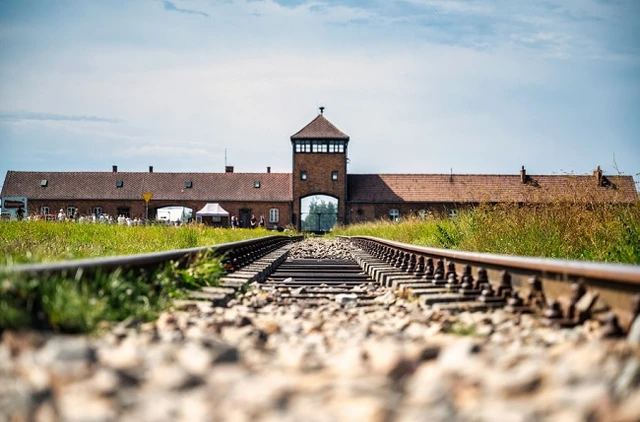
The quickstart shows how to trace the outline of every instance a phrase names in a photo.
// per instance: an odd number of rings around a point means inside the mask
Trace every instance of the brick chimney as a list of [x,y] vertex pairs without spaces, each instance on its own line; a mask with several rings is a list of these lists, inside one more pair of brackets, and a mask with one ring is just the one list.
[[267,166],[267,173],[271,173],[271,167],[269,166]]
[[112,165],[112,171],[113,173],[117,173],[118,172],[118,168],[117,165]]
[[232,166],[225,166],[225,173],[233,173],[234,171],[234,167]]
[[603,173],[600,167],[599,165],[593,174],[596,179],[597,185],[598,186],[602,186],[603,178]]
[[149,173],[153,173],[153,166],[149,166]]
[[522,166],[520,171],[520,175],[521,183],[526,184],[527,182],[527,178],[526,171],[524,166]]

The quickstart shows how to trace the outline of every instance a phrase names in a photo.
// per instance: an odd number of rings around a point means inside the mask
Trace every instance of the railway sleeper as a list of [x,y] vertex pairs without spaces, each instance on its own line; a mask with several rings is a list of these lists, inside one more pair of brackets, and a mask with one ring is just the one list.
[[[623,325],[630,326],[634,319],[640,312],[640,296],[636,295],[634,299],[637,303],[627,324],[622,324],[616,315],[610,312],[611,308],[603,302],[597,289],[586,290],[580,283],[572,283],[571,294],[567,296],[560,296],[555,300],[547,300],[542,283],[537,277],[531,277],[528,284],[528,290],[522,286],[518,289],[511,285],[511,275],[503,271],[499,283],[492,283],[483,268],[478,268],[478,278],[483,280],[463,286],[464,280],[474,282],[469,265],[461,275],[455,268],[456,263],[449,261],[445,271],[443,259],[439,260],[436,272],[429,273],[417,265],[419,259],[407,253],[387,251],[384,257],[373,255],[359,244],[352,242],[358,249],[353,251],[354,261],[380,285],[397,289],[406,289],[419,300],[423,307],[449,311],[464,310],[484,311],[488,309],[502,308],[511,313],[537,313],[545,324],[563,327],[572,327],[583,323],[589,319],[597,319],[605,325],[605,336],[612,337],[622,336],[624,332]],[[499,292],[493,290],[494,285],[498,286]]]
[[235,296],[237,292],[245,286],[253,282],[262,282],[276,269],[278,265],[286,259],[290,249],[290,245],[286,245],[264,255],[253,262],[249,263],[238,270],[231,272],[220,279],[220,286],[210,287],[205,287],[188,295],[189,300],[203,301],[211,303],[214,306],[226,306],[229,301]]

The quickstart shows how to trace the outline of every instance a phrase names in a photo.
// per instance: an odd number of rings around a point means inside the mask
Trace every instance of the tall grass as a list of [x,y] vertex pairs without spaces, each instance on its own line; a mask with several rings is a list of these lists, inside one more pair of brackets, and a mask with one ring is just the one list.
[[202,226],[126,226],[95,224],[62,223],[38,221],[30,222],[14,222],[0,222],[0,265],[15,263],[44,262],[69,259],[98,257],[160,251],[218,244],[265,236],[274,234],[263,229],[245,230],[235,230]]
[[224,271],[219,259],[202,254],[187,268],[180,268],[172,262],[153,274],[125,273],[118,271],[86,277],[80,273],[64,276],[38,278],[2,272],[2,266],[7,264],[50,261],[159,251],[213,245],[274,234],[263,229],[237,230],[192,226],[175,227],[171,226],[128,226],[45,222],[0,222],[0,331],[28,327],[71,333],[88,332],[111,323],[134,317],[148,321],[170,305],[172,299],[185,297],[188,290],[216,284]]
[[125,273],[120,271],[84,276],[81,272],[65,276],[37,278],[3,272],[3,264],[37,262],[161,251],[219,244],[271,235],[274,233],[263,229],[236,230],[198,226],[129,226],[44,222],[0,222],[0,331],[28,327],[71,333],[88,332],[111,323],[134,317],[143,320],[150,320],[169,305],[173,299],[185,297],[189,290],[217,284],[224,270],[219,259],[205,252],[199,255],[188,268],[181,268],[172,262],[153,274]]
[[431,218],[407,217],[398,223],[380,221],[336,228],[333,233],[337,235],[366,235],[433,247],[503,254],[636,264],[640,264],[640,203],[625,205],[570,203],[557,203],[525,206],[514,204],[482,205],[476,208],[459,212],[456,218]]
[[185,297],[188,291],[203,286],[217,285],[224,272],[224,268],[219,258],[211,256],[211,252],[203,252],[198,255],[188,268],[182,268],[176,263],[170,263],[151,274],[135,272],[125,272],[118,270],[112,272],[91,274],[87,276],[80,271],[75,274],[37,277],[27,275],[4,273],[0,267],[0,333],[6,329],[17,329],[28,327],[70,333],[90,332],[100,327],[129,318],[137,318],[141,320],[150,320],[157,316],[159,312],[168,307],[173,299]]

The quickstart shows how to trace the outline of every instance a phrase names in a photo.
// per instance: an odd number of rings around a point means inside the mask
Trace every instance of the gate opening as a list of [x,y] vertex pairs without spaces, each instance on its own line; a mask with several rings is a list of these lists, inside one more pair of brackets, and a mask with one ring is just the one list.
[[331,231],[337,222],[338,218],[338,199],[327,195],[312,195],[301,199],[301,230],[317,233],[325,233]]

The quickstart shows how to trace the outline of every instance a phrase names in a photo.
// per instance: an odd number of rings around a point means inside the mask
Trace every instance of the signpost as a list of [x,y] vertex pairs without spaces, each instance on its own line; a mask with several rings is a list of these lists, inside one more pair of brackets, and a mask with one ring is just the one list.
[[142,198],[144,199],[146,206],[146,216],[145,221],[148,220],[148,206],[149,202],[153,196],[152,193],[144,192],[146,193],[142,193]]

